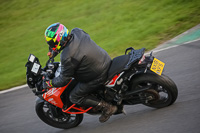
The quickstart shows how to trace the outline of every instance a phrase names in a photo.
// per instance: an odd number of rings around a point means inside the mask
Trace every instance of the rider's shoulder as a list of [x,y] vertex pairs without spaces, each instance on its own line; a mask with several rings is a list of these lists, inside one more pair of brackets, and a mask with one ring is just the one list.
[[74,33],[79,33],[83,32],[87,34],[83,29],[79,28],[73,28],[71,31],[72,35]]

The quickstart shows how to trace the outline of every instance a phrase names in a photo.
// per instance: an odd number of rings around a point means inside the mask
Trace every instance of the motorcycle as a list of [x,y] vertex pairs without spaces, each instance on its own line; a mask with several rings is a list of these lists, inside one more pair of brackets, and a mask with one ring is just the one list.
[[[96,89],[96,91],[90,94],[100,99],[117,106],[118,108],[117,112],[113,115],[123,113],[123,106],[126,105],[144,104],[144,105],[155,108],[161,108],[166,107],[172,105],[176,101],[178,94],[177,86],[171,79],[162,73],[164,68],[165,63],[164,63],[153,56],[152,53],[148,56],[144,56],[145,48],[137,50],[131,47],[126,49],[125,54],[114,58],[109,69],[108,74],[107,82],[103,85]],[[70,81],[66,86],[57,88],[43,89],[42,86],[42,82],[44,78],[48,80],[58,76],[61,70],[60,62],[54,62],[54,58],[50,58],[47,62],[46,65],[43,69],[38,58],[31,53],[26,64],[27,69],[26,73],[27,79],[27,83],[37,97],[36,101],[35,110],[38,116],[42,121],[51,126],[58,128],[67,129],[72,128],[78,126],[82,122],[84,113],[92,114],[101,114],[100,110],[95,110],[95,108],[89,107],[82,107],[72,103],[69,99],[70,91],[75,87],[78,82],[73,77]]]

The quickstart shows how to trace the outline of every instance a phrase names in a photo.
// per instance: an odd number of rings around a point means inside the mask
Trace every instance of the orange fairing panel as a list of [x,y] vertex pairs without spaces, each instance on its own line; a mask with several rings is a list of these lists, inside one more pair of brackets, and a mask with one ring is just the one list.
[[72,80],[66,85],[66,86],[58,88],[52,88],[48,90],[50,91],[47,91],[47,92],[43,94],[43,98],[50,103],[60,108],[63,108],[63,103],[60,97],[61,96],[63,92],[70,83]]
[[74,104],[65,110],[63,108],[63,103],[61,99],[62,98],[60,98],[64,91],[71,82],[73,80],[71,80],[66,86],[58,88],[52,88],[47,91],[47,92],[42,95],[45,100],[54,105],[62,109],[63,112],[71,114],[81,114],[85,113],[91,109],[92,109],[92,107],[85,109],[84,109],[80,107],[75,107],[76,105]]

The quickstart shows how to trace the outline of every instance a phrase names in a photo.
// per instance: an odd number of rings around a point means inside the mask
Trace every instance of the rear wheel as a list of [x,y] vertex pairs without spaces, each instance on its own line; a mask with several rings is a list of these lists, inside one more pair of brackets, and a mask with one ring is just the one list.
[[72,128],[77,126],[82,122],[83,118],[83,114],[70,114],[62,112],[63,111],[59,108],[52,105],[47,102],[39,102],[41,103],[37,103],[35,108],[38,116],[42,121],[51,126],[58,128],[67,129]]
[[174,82],[168,77],[164,75],[162,75],[160,76],[151,72],[147,72],[138,76],[133,79],[132,80],[131,89],[133,90],[137,89],[137,90],[148,87],[150,89],[141,92],[140,91],[139,96],[143,104],[150,107],[158,108],[162,108],[168,106],[172,104],[176,101],[178,95],[178,91],[176,86]]

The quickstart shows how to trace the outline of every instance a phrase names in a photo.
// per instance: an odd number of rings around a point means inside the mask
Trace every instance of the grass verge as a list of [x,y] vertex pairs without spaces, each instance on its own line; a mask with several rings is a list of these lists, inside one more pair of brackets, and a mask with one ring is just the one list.
[[6,0],[0,0],[1,3],[0,8],[0,44],[1,48],[0,57],[0,90],[6,89],[17,85],[26,84],[25,68],[25,64],[30,53],[35,54],[40,60],[44,64],[47,59],[46,54],[48,50],[44,37],[44,31],[49,25],[56,22],[60,22],[70,29],[77,27],[84,29],[88,33],[95,42],[107,51],[111,57],[123,54],[125,49],[130,46],[137,49],[143,47],[147,48],[147,50],[153,49],[159,44],[173,37],[198,24],[200,19],[200,0],[164,0],[160,1],[154,0],[108,0],[80,0],[82,1],[74,0],[75,1],[61,0],[56,1],[52,0]]

